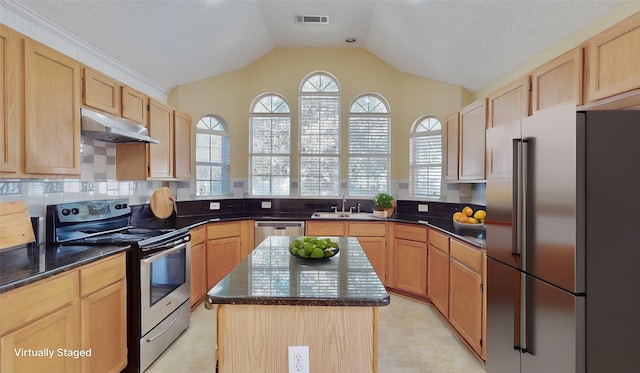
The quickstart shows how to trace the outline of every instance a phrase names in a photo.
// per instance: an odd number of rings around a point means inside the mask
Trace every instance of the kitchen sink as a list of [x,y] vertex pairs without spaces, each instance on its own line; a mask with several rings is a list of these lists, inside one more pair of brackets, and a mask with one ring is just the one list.
[[360,212],[362,213],[338,212],[316,212],[312,214],[311,218],[322,219],[344,219],[357,220],[361,219],[364,220],[377,219],[381,218],[377,217],[372,213]]

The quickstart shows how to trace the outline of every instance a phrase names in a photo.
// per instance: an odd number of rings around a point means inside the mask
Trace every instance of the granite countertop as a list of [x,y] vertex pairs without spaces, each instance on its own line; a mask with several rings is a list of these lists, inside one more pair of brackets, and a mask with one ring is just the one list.
[[340,250],[336,256],[325,259],[304,259],[292,256],[289,252],[289,243],[296,237],[270,236],[253,250],[251,254],[236,267],[207,293],[208,301],[213,304],[295,305],[304,306],[384,306],[389,304],[390,297],[355,237],[330,237],[337,242]]
[[38,281],[112,255],[127,250],[129,246],[116,245],[90,246],[79,245],[75,246],[49,246],[42,244],[40,245],[31,245],[2,250],[0,250],[0,294],[4,292]]

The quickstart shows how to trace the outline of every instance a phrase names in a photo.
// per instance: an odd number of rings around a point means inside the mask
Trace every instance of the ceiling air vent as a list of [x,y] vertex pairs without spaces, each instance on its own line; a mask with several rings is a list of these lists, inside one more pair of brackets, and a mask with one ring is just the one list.
[[297,15],[296,18],[296,23],[311,24],[328,24],[329,20],[329,16],[311,15]]

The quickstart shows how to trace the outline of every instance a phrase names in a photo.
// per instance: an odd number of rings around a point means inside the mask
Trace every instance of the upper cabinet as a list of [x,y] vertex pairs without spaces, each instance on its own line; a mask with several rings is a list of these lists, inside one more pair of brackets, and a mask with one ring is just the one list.
[[640,63],[638,57],[640,53],[640,12],[639,12],[590,39],[586,44],[585,55],[586,86],[585,93],[587,102],[604,98],[635,89],[640,88]]
[[145,126],[147,125],[147,105],[148,97],[144,94],[134,89],[127,86],[122,87],[122,117],[130,120]]
[[493,127],[504,124],[527,117],[531,114],[530,105],[530,78],[528,75],[519,79],[488,96],[488,127]]
[[123,85],[115,80],[108,77],[98,72],[85,67],[83,79],[83,93],[84,105],[88,106],[119,116],[121,115],[122,101],[122,91]]
[[175,136],[175,148],[174,155],[175,159],[174,164],[174,175],[176,179],[191,179],[193,174],[193,168],[195,164],[192,142],[193,144],[192,126],[192,122],[191,118],[188,114],[176,111],[174,112]]
[[174,167],[174,116],[172,108],[153,99],[149,99],[148,130],[151,137],[160,141],[160,144],[152,144],[148,146],[149,158],[149,178],[161,178],[165,179],[174,177],[173,171]]
[[24,120],[25,158],[25,172],[31,174],[47,174],[80,175],[80,111],[81,89],[81,68],[79,62],[33,40],[26,39],[24,43],[25,55],[25,116]]
[[449,181],[458,179],[459,148],[459,113],[455,113],[446,118],[446,165],[444,179]]
[[465,107],[460,111],[459,158],[459,180],[466,181],[483,180],[485,177],[485,135],[487,119],[487,99],[482,99]]
[[532,88],[531,96],[532,98],[532,114],[536,112],[552,106],[573,102],[577,105],[582,105],[583,77],[583,52],[582,48],[576,48],[535,69],[531,74]]
[[22,91],[23,71],[23,55],[21,51],[21,40],[19,34],[0,24],[0,144],[0,172],[5,176],[11,177],[20,170],[21,158],[20,154],[22,141],[21,128],[22,121],[21,102],[23,96]]

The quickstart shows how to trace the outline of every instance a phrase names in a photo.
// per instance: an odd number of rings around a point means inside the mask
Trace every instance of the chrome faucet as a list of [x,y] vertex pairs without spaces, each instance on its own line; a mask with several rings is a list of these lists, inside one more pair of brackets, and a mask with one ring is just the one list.
[[343,193],[342,200],[342,211],[344,214],[345,210],[345,205],[347,200],[346,197],[346,193]]

